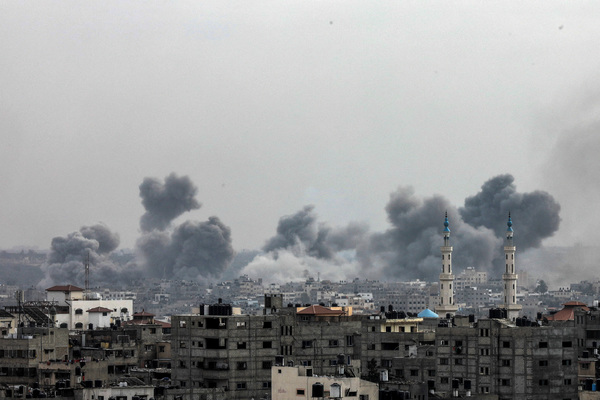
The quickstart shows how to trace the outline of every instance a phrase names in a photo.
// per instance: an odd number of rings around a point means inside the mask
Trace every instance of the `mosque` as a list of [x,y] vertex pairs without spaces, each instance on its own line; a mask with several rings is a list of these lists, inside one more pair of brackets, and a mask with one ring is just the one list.
[[[452,273],[452,254],[453,248],[450,244],[450,233],[448,217],[446,212],[443,233],[443,246],[441,246],[442,268],[439,279],[440,289],[439,302],[435,310],[437,314],[443,317],[447,315],[454,316],[458,309],[454,299],[454,276]],[[518,276],[515,269],[515,256],[516,248],[513,242],[513,232],[511,216],[509,211],[508,217],[505,244],[504,242],[505,266],[505,270],[502,279],[504,284],[503,293],[503,303],[499,307],[505,309],[507,313],[507,319],[514,320],[518,317],[523,306],[516,303],[517,289],[517,282]]]

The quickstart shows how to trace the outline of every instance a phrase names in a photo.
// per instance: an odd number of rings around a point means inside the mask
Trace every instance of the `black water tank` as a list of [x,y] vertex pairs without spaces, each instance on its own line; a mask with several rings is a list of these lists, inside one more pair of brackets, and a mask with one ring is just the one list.
[[475,322],[475,318],[474,314],[471,314],[468,316],[469,320],[468,318],[469,323],[473,323]]
[[380,308],[380,312],[384,313],[385,311],[385,306],[381,306]]
[[312,385],[312,397],[324,397],[324,385],[318,382]]

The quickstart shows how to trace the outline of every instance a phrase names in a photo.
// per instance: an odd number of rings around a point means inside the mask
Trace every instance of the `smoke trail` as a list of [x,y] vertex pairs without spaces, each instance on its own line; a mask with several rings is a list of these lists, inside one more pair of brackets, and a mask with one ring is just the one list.
[[165,178],[164,184],[155,178],[145,178],[139,187],[142,203],[147,212],[140,218],[140,226],[143,232],[147,232],[154,229],[163,230],[167,228],[173,220],[185,212],[200,208],[201,204],[195,199],[197,192],[197,188],[187,176],[179,177],[173,173]]

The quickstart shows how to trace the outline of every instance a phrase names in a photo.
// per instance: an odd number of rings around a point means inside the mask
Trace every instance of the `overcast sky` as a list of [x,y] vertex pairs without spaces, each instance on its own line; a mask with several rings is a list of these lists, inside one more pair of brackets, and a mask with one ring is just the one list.
[[132,247],[140,234],[139,219],[144,212],[138,190],[145,177],[164,178],[171,173],[188,176],[196,185],[202,207],[180,218],[204,220],[214,214],[231,228],[234,249],[259,248],[274,234],[279,219],[313,203],[320,218],[334,226],[364,220],[376,231],[388,227],[384,207],[398,186],[412,185],[419,196],[440,194],[459,206],[493,175],[512,173],[519,191],[546,190],[562,205],[560,230],[547,244],[595,243],[598,219],[600,127],[600,2],[531,1],[527,2],[339,1],[82,1],[37,2],[0,0],[0,249],[24,244],[48,249],[52,238],[101,221],[121,235],[121,247]]

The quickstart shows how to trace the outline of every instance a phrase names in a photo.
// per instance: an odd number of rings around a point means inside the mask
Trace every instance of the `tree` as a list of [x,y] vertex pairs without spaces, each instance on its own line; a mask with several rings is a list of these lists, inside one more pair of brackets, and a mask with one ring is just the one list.
[[544,280],[540,280],[538,283],[538,284],[534,291],[537,293],[545,293],[548,291],[548,287],[545,281]]

